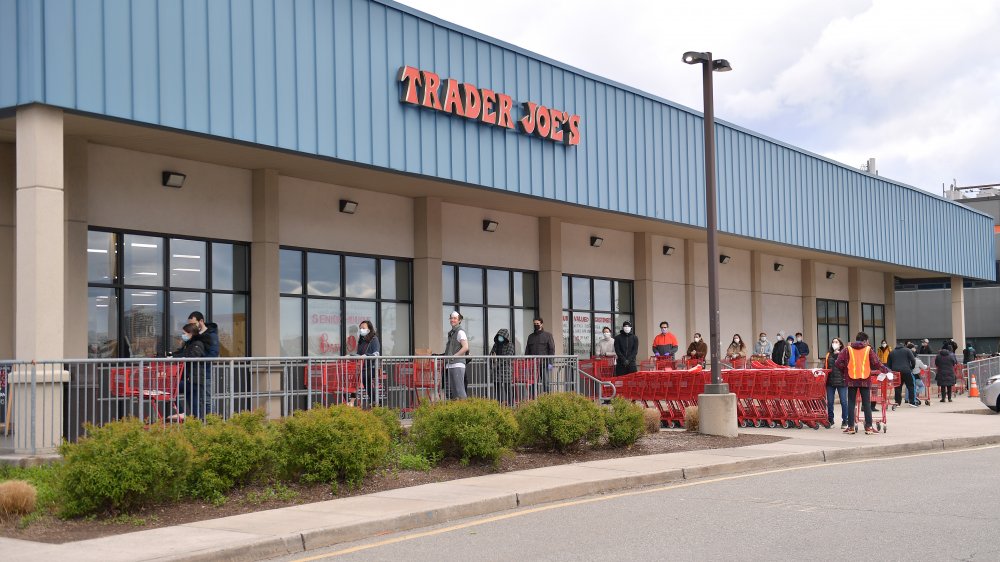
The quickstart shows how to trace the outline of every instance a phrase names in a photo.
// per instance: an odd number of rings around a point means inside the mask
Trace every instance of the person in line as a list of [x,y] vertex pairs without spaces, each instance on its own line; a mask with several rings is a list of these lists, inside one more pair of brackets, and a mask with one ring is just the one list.
[[[920,398],[927,390],[926,386],[923,379],[923,373],[928,367],[915,353],[915,366],[912,371],[912,378],[913,376],[915,405],[919,406],[921,402]],[[916,352],[916,346],[911,343],[907,346],[912,352]],[[926,399],[926,404],[930,405],[929,394]]]
[[976,355],[976,351],[971,342],[967,342],[965,349],[963,351],[963,364],[967,364],[975,360]]
[[615,376],[621,376],[626,375],[637,371],[637,365],[636,360],[639,344],[637,336],[632,331],[632,325],[630,321],[625,321],[620,332],[614,339],[614,347],[616,354]]
[[858,332],[854,342],[841,352],[835,363],[837,367],[847,374],[849,423],[844,432],[850,434],[856,434],[856,410],[857,396],[860,391],[862,409],[864,414],[865,428],[865,433],[869,435],[877,433],[872,425],[871,388],[871,376],[873,372],[883,372],[887,370],[869,344],[869,336],[863,332]]
[[[202,384],[205,362],[186,362],[185,373],[180,385],[180,390],[184,397],[183,403],[178,405],[181,410],[176,419],[182,421],[187,416],[201,417],[201,403],[200,399],[203,391]],[[173,352],[173,357],[192,359],[199,359],[205,357],[207,346],[207,339],[200,336],[198,323],[188,323],[183,326],[181,336],[182,344],[180,348]]]
[[[360,337],[357,344],[357,354],[361,356],[377,357],[381,355],[381,349],[380,342],[373,324],[368,319],[359,323],[358,332]],[[377,360],[364,360],[362,367],[362,381],[365,389],[369,408],[378,405],[378,380],[379,366]]]
[[[220,343],[217,323],[206,322],[205,317],[201,311],[193,311],[188,318],[188,323],[197,323],[199,330],[198,335],[206,345],[205,358],[220,358]],[[201,364],[202,392],[199,398],[201,404],[199,410],[203,411],[205,415],[212,413],[211,395],[212,391],[212,362],[205,362]]]
[[706,359],[708,351],[707,343],[703,341],[700,333],[695,333],[693,336],[693,340],[687,348],[686,353],[690,361],[695,362],[704,363]]
[[[544,330],[544,320],[540,317],[533,318],[533,333],[529,335],[526,342],[524,355],[529,356],[555,356],[555,346],[553,336]],[[552,366],[550,361],[546,359],[544,367],[539,359],[535,361],[539,372],[539,383],[544,392],[548,390],[548,373]]]
[[795,338],[789,334],[786,339],[786,344],[785,346],[788,351],[788,356],[787,361],[784,365],[792,367],[796,367],[798,359],[798,349],[795,345]]
[[467,398],[465,386],[465,360],[461,357],[468,354],[469,344],[467,335],[461,327],[461,323],[464,317],[457,311],[452,311],[449,317],[449,322],[452,327],[447,336],[444,354],[447,358],[445,366],[451,398],[456,399],[463,399]]
[[936,376],[936,382],[940,389],[941,402],[952,402],[952,391],[957,379],[955,369],[958,362],[957,358],[951,350],[950,345],[946,342],[938,354],[935,358]]
[[505,405],[512,405],[514,401],[512,390],[512,362],[508,359],[499,359],[503,357],[508,357],[516,355],[516,348],[508,330],[504,328],[498,330],[493,339],[493,345],[488,355],[498,358],[491,360],[496,396],[499,402]]
[[904,346],[902,342],[897,342],[897,345],[889,355],[887,365],[892,370],[900,373],[902,384],[895,387],[894,394],[895,405],[900,406],[902,399],[902,385],[906,387],[906,403],[912,407],[916,407],[914,394],[913,377],[912,373],[916,365],[916,359],[912,352]]
[[888,357],[891,351],[886,340],[882,340],[880,346],[877,351],[877,355],[879,359],[879,361],[885,364],[888,362]]
[[844,346],[840,338],[836,337],[831,340],[828,351],[825,356],[823,366],[830,371],[826,381],[826,394],[828,421],[830,426],[834,426],[834,401],[835,395],[839,397],[841,408],[841,429],[846,430],[848,426],[849,415],[848,410],[847,388],[844,371],[836,366],[836,361]]
[[790,354],[790,351],[787,346],[784,333],[783,331],[779,331],[771,353],[771,361],[778,365],[787,365]]
[[952,354],[956,354],[959,347],[957,342],[952,338],[948,340],[947,339],[947,343],[952,353]]
[[659,325],[660,333],[654,339],[652,343],[652,349],[654,357],[658,356],[673,357],[679,348],[679,343],[675,336],[669,329],[669,323],[663,320]]
[[930,345],[929,339],[924,338],[921,343],[921,345],[917,353],[921,355],[934,355],[934,351],[932,349]]
[[746,346],[739,334],[734,334],[732,342],[728,347],[726,353],[726,360],[730,362],[738,360],[746,360]]
[[609,327],[605,326],[602,330],[602,337],[598,340],[596,348],[596,356],[604,358],[609,357],[614,358],[615,356],[614,343],[611,330]]
[[772,346],[766,337],[766,333],[763,332],[759,334],[759,339],[754,345],[754,355],[763,356],[770,356],[772,351]]
[[807,359],[810,353],[810,349],[807,343],[803,340],[803,336],[801,332],[795,333],[795,340],[794,345],[796,349],[796,360],[791,364],[794,366],[800,368],[805,368]]

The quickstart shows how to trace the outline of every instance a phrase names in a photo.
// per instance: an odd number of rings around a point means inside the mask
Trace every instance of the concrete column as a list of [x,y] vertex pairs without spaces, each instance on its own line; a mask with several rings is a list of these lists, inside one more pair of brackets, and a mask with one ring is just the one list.
[[659,332],[653,327],[659,323],[654,317],[653,272],[653,255],[652,234],[638,232],[634,234],[634,252],[635,274],[634,283],[635,315],[634,330],[639,340],[639,360],[650,354],[653,336]]
[[807,361],[806,367],[814,367],[818,358],[825,350],[828,342],[817,341],[817,318],[815,266],[813,260],[803,260],[801,264],[802,280],[802,313],[803,323],[802,328],[803,340],[810,345],[810,356]]
[[253,226],[251,246],[251,345],[250,354],[260,357],[276,357],[281,355],[280,338],[280,322],[279,205],[278,172],[271,169],[258,169],[252,171],[252,214]]
[[417,198],[414,203],[414,269],[413,273],[414,287],[414,347],[418,354],[443,351],[444,339],[442,320],[442,206],[440,198]]
[[887,341],[890,342],[890,346],[894,346],[897,338],[895,302],[895,276],[889,272],[884,274],[885,282],[884,296],[885,310],[885,328]]
[[[855,334],[861,331],[863,323],[861,302],[860,297],[860,268],[851,266],[848,270],[849,317],[849,332],[846,337],[853,341]],[[877,347],[880,342],[872,342]],[[874,337],[871,333],[868,337]]]
[[544,319],[546,328],[554,338],[556,354],[564,354],[563,344],[562,277],[563,272],[562,255],[562,219],[551,217],[542,217],[539,222],[539,315]]
[[16,119],[16,300],[17,304],[16,315],[15,354],[18,359],[30,360],[61,359],[64,352],[65,239],[63,121],[63,111],[46,106],[32,105],[18,109]]
[[750,342],[756,342],[758,334],[766,331],[763,324],[762,278],[763,274],[761,252],[757,251],[751,251],[751,305],[752,327],[753,333],[749,335]]
[[952,337],[958,344],[960,349],[964,349],[966,342],[965,318],[964,303],[964,278],[959,276],[952,276],[951,281],[952,319]]
[[15,293],[15,145],[6,143],[0,143],[0,264],[8,264],[8,267],[0,267],[0,358],[10,359],[14,357]]
[[686,332],[678,336],[680,347],[678,354],[682,355],[693,334],[697,329],[696,325],[697,311],[695,279],[695,265],[696,261],[695,256],[695,242],[691,240],[684,240],[684,247],[685,303],[685,314]]
[[88,277],[83,272],[88,271],[87,237],[88,233],[88,152],[86,139],[78,137],[67,137],[64,142],[65,158],[65,245],[66,249],[65,262],[65,308],[64,319],[65,331],[64,352],[66,358],[85,358],[88,354]]

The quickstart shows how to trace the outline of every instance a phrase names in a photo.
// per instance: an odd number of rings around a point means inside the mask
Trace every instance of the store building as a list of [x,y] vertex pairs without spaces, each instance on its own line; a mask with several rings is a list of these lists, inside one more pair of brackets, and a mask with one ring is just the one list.
[[[209,2],[42,2],[18,0],[0,3],[0,264],[0,357],[31,359],[159,355],[174,347],[179,326],[192,310],[202,310],[221,327],[224,355],[336,355],[351,352],[358,320],[372,318],[390,355],[443,349],[446,311],[464,312],[474,354],[485,352],[498,328],[509,328],[521,348],[533,316],[543,316],[562,353],[589,355],[601,327],[632,320],[645,348],[661,319],[685,342],[697,330],[708,336],[702,122],[700,113],[384,0]],[[720,217],[722,338],[801,331],[816,350],[833,335],[847,337],[862,329],[894,337],[896,278],[995,279],[993,217],[890,180],[865,173],[722,121],[717,126]],[[887,221],[887,207],[919,220]]]

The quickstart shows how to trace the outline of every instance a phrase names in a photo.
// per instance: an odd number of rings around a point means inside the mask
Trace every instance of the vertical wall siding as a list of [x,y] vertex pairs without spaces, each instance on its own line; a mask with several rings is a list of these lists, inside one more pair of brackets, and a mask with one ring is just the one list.
[[[688,225],[705,225],[703,127],[701,115],[545,61],[382,0],[0,0],[0,108],[35,102],[445,179]],[[934,197],[799,151],[726,124],[717,124],[719,227],[727,233],[958,275],[990,279],[994,277],[992,219]],[[529,100],[581,115],[582,144],[571,147],[400,103],[396,72],[401,65],[410,65],[511,95],[517,103]],[[902,205],[911,210],[903,220],[885,210]]]

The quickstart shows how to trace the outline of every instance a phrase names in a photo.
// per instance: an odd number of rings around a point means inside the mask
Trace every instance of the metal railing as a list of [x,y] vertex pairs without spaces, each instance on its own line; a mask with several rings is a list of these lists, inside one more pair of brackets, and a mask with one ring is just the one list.
[[996,404],[990,404],[986,402],[986,394],[983,392],[989,383],[990,379],[1000,375],[1000,356],[995,356],[974,360],[966,364],[966,371],[970,379],[975,378],[980,394],[980,398],[986,406],[996,407]]
[[[242,411],[263,410],[273,420],[316,405],[349,404],[360,407],[384,406],[398,410],[402,418],[408,418],[421,402],[446,400],[461,394],[446,374],[452,358],[419,356],[365,357],[335,357],[175,359],[92,359],[28,362],[0,362],[0,452],[31,454],[54,451],[63,441],[75,441],[84,433],[86,424],[100,425],[127,417],[139,418],[148,424],[168,424],[213,413],[226,419]],[[465,395],[498,401],[512,407],[545,393],[574,392],[596,399],[613,397],[614,386],[580,370],[577,356],[524,357],[471,356],[462,358]]]

